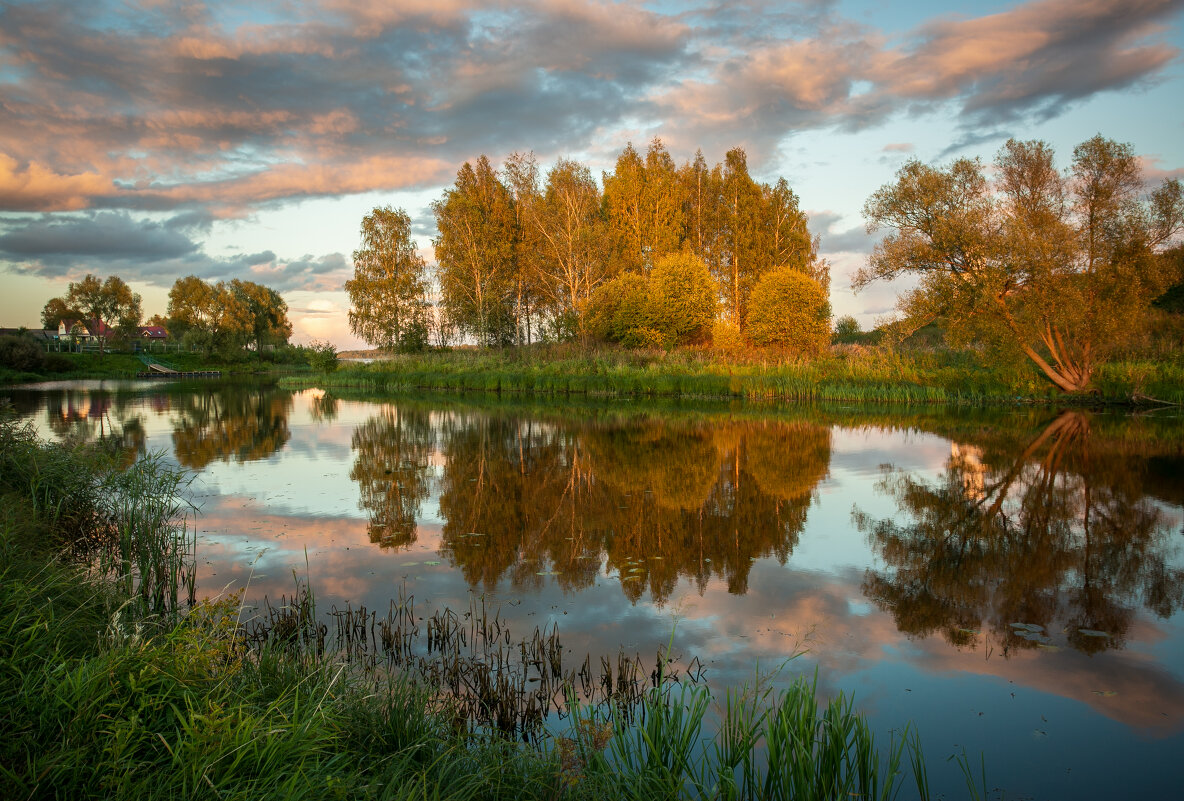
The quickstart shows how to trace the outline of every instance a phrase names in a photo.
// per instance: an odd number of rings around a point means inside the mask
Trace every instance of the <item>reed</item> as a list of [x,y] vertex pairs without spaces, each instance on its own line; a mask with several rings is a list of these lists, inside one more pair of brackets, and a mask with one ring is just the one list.
[[704,720],[715,700],[706,686],[651,690],[643,700],[642,725],[613,715],[608,733],[604,735],[595,710],[577,710],[567,748],[577,756],[568,760],[569,783],[586,785],[598,794],[620,799],[665,799],[698,798],[818,801],[840,798],[894,799],[911,772],[919,798],[929,798],[926,767],[915,736],[907,729],[882,751],[862,716],[854,708],[850,699],[842,694],[823,705],[818,699],[816,680],[798,679],[781,691],[742,689],[728,692],[717,706],[719,722],[714,735],[704,736]]

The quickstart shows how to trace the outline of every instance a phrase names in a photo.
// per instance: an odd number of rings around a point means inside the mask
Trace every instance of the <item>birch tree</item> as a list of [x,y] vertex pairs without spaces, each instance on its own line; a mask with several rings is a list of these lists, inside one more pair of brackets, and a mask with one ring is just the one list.
[[427,337],[426,265],[411,237],[411,221],[405,210],[388,207],[376,208],[363,218],[361,226],[361,247],[353,253],[354,277],[344,283],[351,302],[348,318],[351,332],[373,346],[386,349],[423,347]]

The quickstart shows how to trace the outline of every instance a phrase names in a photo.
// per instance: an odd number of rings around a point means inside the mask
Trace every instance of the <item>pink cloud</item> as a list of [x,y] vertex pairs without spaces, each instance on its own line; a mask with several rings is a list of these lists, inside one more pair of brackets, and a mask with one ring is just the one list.
[[93,197],[112,194],[114,188],[111,180],[96,172],[86,172],[78,174],[61,174],[34,160],[22,168],[17,160],[4,153],[0,153],[0,210],[67,211],[88,208]]

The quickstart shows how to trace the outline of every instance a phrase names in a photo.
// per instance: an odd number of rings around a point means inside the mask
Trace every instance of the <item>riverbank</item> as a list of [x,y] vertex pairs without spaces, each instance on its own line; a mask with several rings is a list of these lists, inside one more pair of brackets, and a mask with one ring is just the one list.
[[[38,382],[52,380],[131,379],[148,368],[138,355],[119,352],[101,353],[47,353],[44,366],[35,370],[16,370],[0,365],[0,385]],[[157,360],[180,372],[220,371],[223,376],[269,375],[290,375],[309,372],[307,362],[302,355],[299,360],[266,358],[255,354],[244,354],[242,358],[233,360],[206,357],[197,353],[170,353],[166,355],[151,355]]]
[[[25,426],[0,418],[0,684],[6,735],[0,742],[0,797],[151,798],[517,798],[844,797],[890,797],[912,768],[924,797],[924,766],[912,738],[878,749],[861,717],[842,696],[820,708],[811,683],[800,681],[781,693],[752,690],[713,700],[704,687],[646,694],[637,718],[615,709],[586,708],[568,719],[563,731],[527,746],[457,719],[455,706],[398,675],[359,671],[340,649],[316,647],[274,625],[266,641],[248,643],[243,610],[234,594],[202,603],[183,603],[196,555],[179,476],[153,459],[120,471],[99,451],[39,443]],[[714,736],[704,730],[707,709],[714,706],[725,722]]]
[[1184,365],[1150,362],[1114,362],[1099,369],[1094,393],[1066,396],[1024,364],[1009,368],[988,367],[967,354],[948,352],[900,353],[878,348],[845,347],[813,360],[790,360],[773,356],[727,359],[706,350],[682,350],[669,353],[616,350],[581,351],[563,347],[479,351],[463,350],[415,355],[399,355],[366,364],[342,363],[336,372],[281,379],[281,385],[363,389],[382,392],[425,390],[456,390],[565,396],[716,399],[904,403],[1002,404],[1027,403],[1184,403]]

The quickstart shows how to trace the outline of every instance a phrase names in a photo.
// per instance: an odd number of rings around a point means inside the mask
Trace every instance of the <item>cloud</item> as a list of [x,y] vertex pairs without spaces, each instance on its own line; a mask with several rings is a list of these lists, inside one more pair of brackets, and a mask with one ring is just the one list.
[[0,151],[0,210],[48,211],[75,210],[86,208],[93,197],[108,195],[114,188],[110,180],[96,172],[85,172],[74,174],[62,174],[36,161],[31,161],[23,166],[14,158]]
[[[881,31],[848,17],[833,1],[704,3],[683,11],[637,1],[537,0],[511,4],[437,0],[381,3],[353,0],[269,4],[264,15],[231,14],[228,0],[123,3],[42,0],[0,5],[0,210],[61,216],[13,223],[0,230],[0,252],[29,271],[62,275],[90,257],[160,283],[181,271],[216,277],[245,269],[293,288],[339,289],[343,266],[328,266],[336,254],[247,262],[208,255],[198,243],[217,221],[316,197],[438,188],[469,158],[533,149],[544,165],[559,155],[588,154],[609,160],[629,138],[641,144],[659,133],[677,158],[701,148],[713,161],[734,145],[746,147],[754,174],[799,130],[865,129],[883,120],[953,112],[961,125],[947,154],[1001,139],[1023,122],[1052,117],[1092,94],[1153,85],[1179,53],[1164,32],[1184,0],[1036,0],[975,17],[944,16],[900,33]],[[834,230],[826,224],[822,247],[831,252],[865,253],[870,243],[858,229]],[[912,152],[910,142],[884,145],[885,161]],[[414,232],[430,236],[435,220],[417,214]],[[113,228],[106,240],[95,227],[99,220]]]
[[0,254],[12,260],[33,258],[45,264],[73,264],[81,255],[106,260],[124,260],[138,262],[186,257],[199,249],[197,244],[167,224],[133,219],[126,212],[100,212],[81,217],[60,217],[46,216],[21,224],[11,225],[0,237]]
[[53,278],[79,275],[85,272],[115,273],[126,279],[169,288],[178,277],[192,274],[208,280],[240,278],[257,281],[281,292],[296,290],[323,291],[340,290],[352,267],[340,252],[319,256],[308,254],[296,259],[281,259],[271,250],[220,258],[205,253],[201,245],[182,232],[208,230],[208,218],[194,212],[159,221],[137,219],[125,212],[106,211],[68,216],[43,215],[34,219],[0,218],[0,257],[19,272]]
[[1104,91],[1122,89],[1147,81],[1171,62],[1180,52],[1167,43],[1154,41],[1162,32],[1161,23],[1181,10],[1181,0],[1039,0],[998,13],[970,19],[939,19],[920,28],[907,48],[884,53],[878,64],[884,96],[930,100],[960,98],[963,114],[973,120],[1005,121],[1033,111],[1039,117],[1057,116],[1070,101]]
[[883,237],[883,233],[869,234],[862,225],[835,231],[835,226],[843,219],[843,215],[827,211],[809,213],[811,231],[820,235],[820,251],[824,254],[847,253],[870,254],[878,241]]

